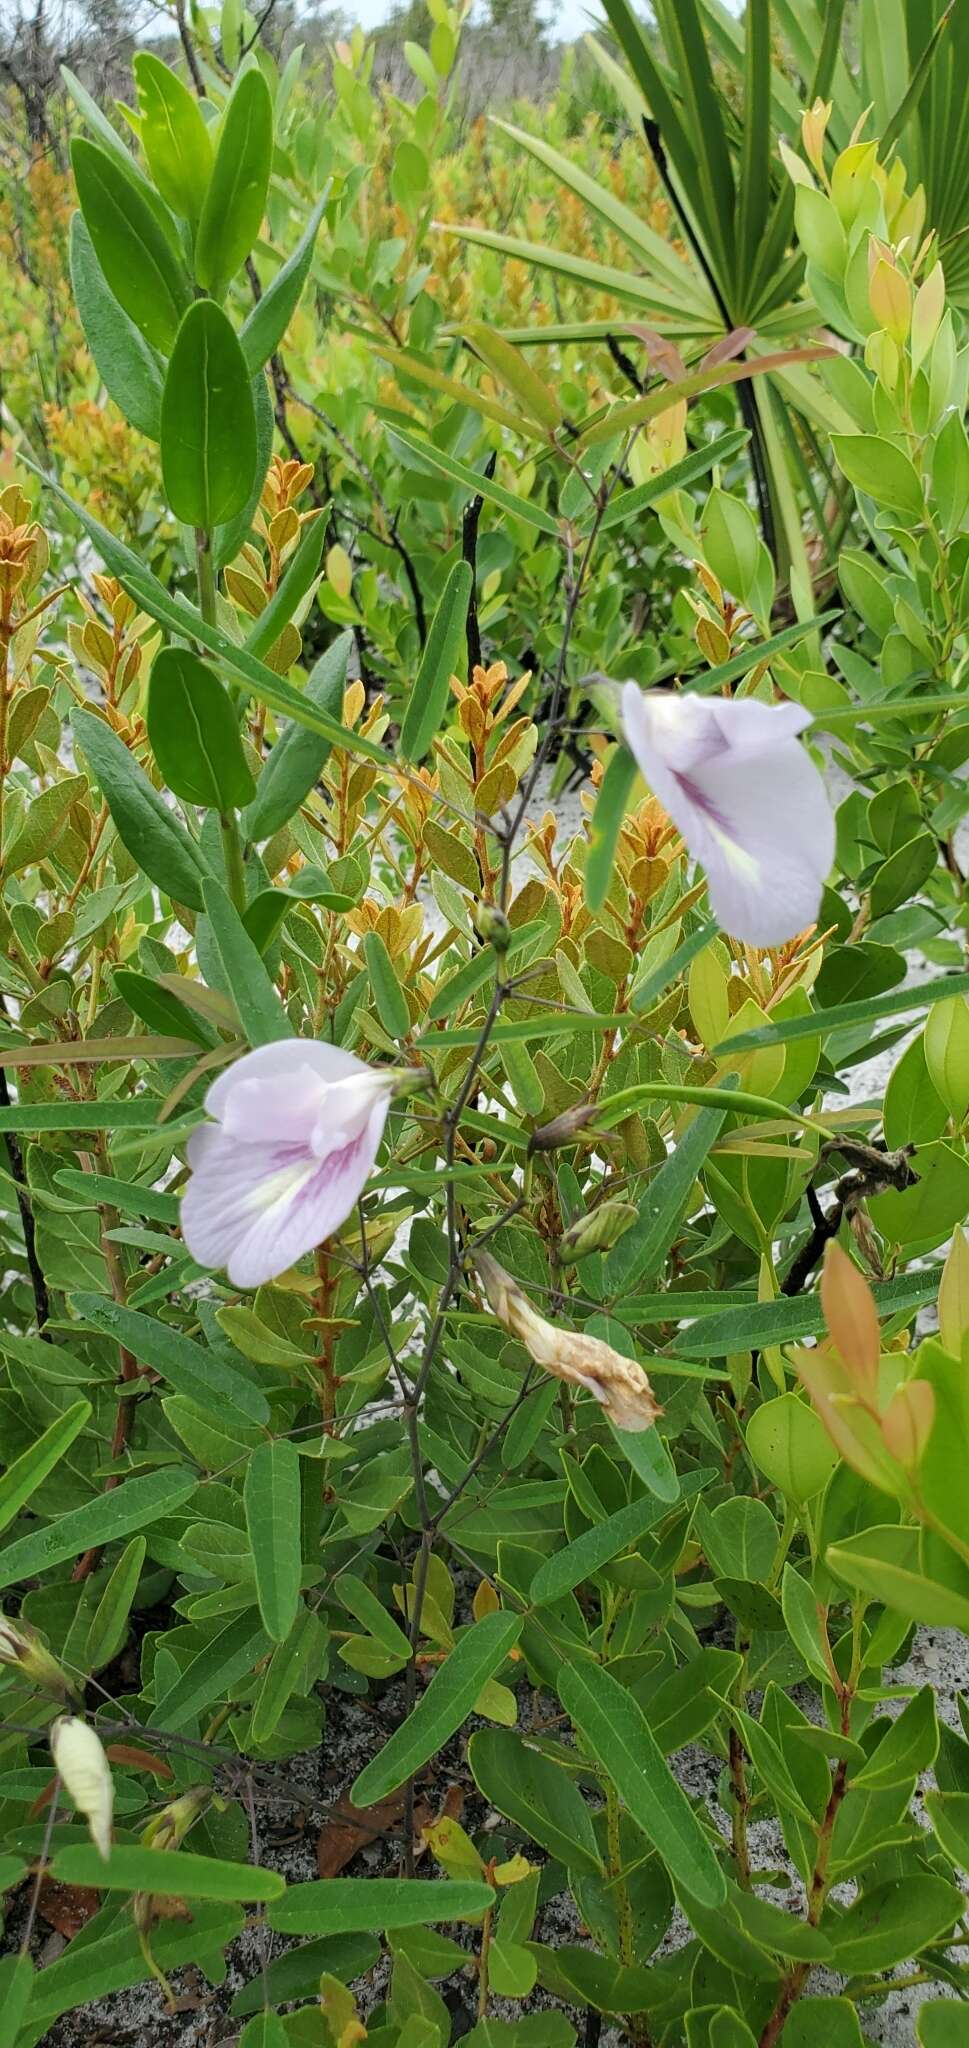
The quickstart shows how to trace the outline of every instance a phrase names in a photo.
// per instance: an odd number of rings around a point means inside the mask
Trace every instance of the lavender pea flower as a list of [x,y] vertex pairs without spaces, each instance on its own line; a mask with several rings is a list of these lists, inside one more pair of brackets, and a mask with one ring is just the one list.
[[812,713],[791,701],[771,705],[752,698],[730,700],[641,689],[631,681],[622,690],[624,736],[642,774],[682,834],[689,851],[706,869],[711,906],[725,933],[751,946],[776,948],[817,921],[823,886],[834,859],[835,824],[823,778],[797,737],[812,721]]
[[348,1052],[313,1040],[288,1039],[260,1047],[245,1055],[209,1088],[204,1105],[212,1121],[192,1132],[187,1149],[191,1174],[181,1202],[181,1232],[191,1255],[202,1265],[226,1269],[233,1286],[250,1290],[276,1278],[343,1224],[355,1205],[376,1159],[392,1094],[412,1076],[369,1066]]

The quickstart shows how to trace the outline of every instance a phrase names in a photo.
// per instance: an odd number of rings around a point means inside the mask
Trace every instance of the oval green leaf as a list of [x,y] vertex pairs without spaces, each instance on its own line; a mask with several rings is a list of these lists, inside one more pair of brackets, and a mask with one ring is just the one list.
[[80,136],[72,142],[71,157],[80,208],[107,285],[123,309],[152,346],[167,354],[173,345],[180,320],[190,298],[189,281],[175,249],[156,214],[111,152]]
[[224,813],[250,802],[256,787],[244,753],[237,717],[227,691],[213,671],[187,649],[170,647],[161,650],[153,663],[149,685],[146,718],[149,740],[160,771],[169,789],[183,800]]
[[161,456],[165,492],[175,516],[208,535],[220,523],[230,520],[248,504],[257,458],[256,423],[251,383],[235,332],[225,314],[212,300],[202,299],[191,306],[178,329],[163,390],[161,417]]

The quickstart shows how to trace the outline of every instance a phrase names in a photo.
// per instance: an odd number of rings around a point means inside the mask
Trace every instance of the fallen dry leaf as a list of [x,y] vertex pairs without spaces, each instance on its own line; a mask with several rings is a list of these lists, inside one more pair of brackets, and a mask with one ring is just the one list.
[[66,1884],[45,1875],[40,1886],[37,1908],[39,1914],[47,1923],[68,1940],[72,1939],[97,1912],[100,1902],[100,1895],[97,1889]]
[[[317,1862],[320,1876],[325,1879],[338,1875],[363,1848],[380,1839],[402,1823],[405,1809],[404,1797],[402,1793],[364,1809],[358,1809],[346,1795],[336,1802],[331,1816],[317,1838]],[[427,1807],[415,1808],[414,1821],[416,1835],[430,1817]]]

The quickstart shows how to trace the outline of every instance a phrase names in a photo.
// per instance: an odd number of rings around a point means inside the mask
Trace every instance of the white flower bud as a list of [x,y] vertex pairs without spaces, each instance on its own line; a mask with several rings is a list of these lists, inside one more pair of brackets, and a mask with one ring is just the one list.
[[58,1717],[51,1727],[50,1742],[55,1767],[77,1809],[87,1820],[92,1840],[106,1862],[110,1855],[114,1794],[113,1778],[107,1757],[97,1733],[90,1724],[74,1716]]

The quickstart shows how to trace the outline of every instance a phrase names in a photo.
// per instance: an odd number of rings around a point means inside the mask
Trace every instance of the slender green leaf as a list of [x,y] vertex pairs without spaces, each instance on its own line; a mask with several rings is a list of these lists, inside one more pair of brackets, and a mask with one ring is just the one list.
[[321,1976],[326,1973],[347,1984],[369,1972],[380,1958],[380,1942],[372,1933],[368,1932],[324,1937],[289,1948],[273,1958],[264,1974],[260,1972],[236,1992],[231,2005],[233,2017],[242,2017],[263,2005],[267,1996],[275,2006],[297,1999],[318,1999]]
[[469,1746],[468,1759],[474,1780],[484,1799],[506,1817],[525,1830],[528,1837],[569,1868],[600,1874],[602,1863],[588,1805],[568,1773],[510,1731],[489,1729],[475,1733]]
[[515,395],[528,415],[548,433],[554,434],[562,424],[563,414],[553,386],[545,382],[504,335],[480,320],[465,321],[465,333],[476,352],[495,377]]
[[312,211],[306,228],[291,256],[281,267],[244,322],[239,338],[250,376],[255,376],[278,348],[300,299],[311,265],[316,238],[328,198],[328,187],[321,195]]
[[[197,608],[171,595],[132,551],[23,453],[18,458],[41,479],[80,522],[106,567],[149,615],[181,638],[192,638],[218,657],[223,668],[246,685],[251,694],[275,711],[329,740],[330,744],[370,759],[389,773],[391,765],[382,748],[363,734],[348,730],[308,700],[306,694],[289,685],[219,629],[205,622]],[[135,857],[144,865],[141,852]]]
[[125,1548],[112,1571],[91,1621],[84,1650],[84,1669],[93,1674],[110,1662],[121,1648],[127,1635],[130,1612],[137,1590],[147,1551],[146,1538],[136,1535]]
[[269,1922],[280,1933],[341,1934],[432,1925],[459,1919],[478,1919],[495,1898],[491,1886],[472,1881],[371,1878],[355,1879],[337,1878],[290,1887],[285,1897],[270,1907]]
[[639,1704],[611,1674],[596,1666],[572,1663],[562,1666],[559,1696],[583,1740],[610,1777],[631,1815],[657,1850],[672,1876],[704,1906],[715,1909],[726,1900],[726,1882],[714,1849],[682,1789],[673,1776]]
[[[267,839],[288,821],[317,783],[331,751],[331,741],[292,718],[260,772],[255,796],[242,819],[247,839],[254,843]],[[305,685],[306,702],[320,708],[329,720],[338,721],[341,716],[352,636],[348,631],[335,640],[315,665]]]
[[677,1232],[700,1171],[724,1124],[725,1108],[705,1108],[690,1122],[675,1148],[648,1183],[640,1204],[638,1219],[604,1258],[603,1278],[607,1294],[623,1295],[639,1281],[657,1272]]
[[463,647],[468,608],[473,582],[472,569],[466,561],[459,561],[452,567],[434,615],[417,674],[408,697],[400,734],[400,749],[405,759],[416,762],[423,758],[441,727],[447,709],[451,673],[458,667],[459,654]]
[[7,1527],[33,1493],[61,1459],[89,1420],[93,1412],[89,1402],[82,1399],[72,1405],[52,1423],[30,1447],[8,1465],[0,1478],[0,1532]]
[[527,439],[543,440],[544,435],[534,422],[518,417],[505,406],[468,383],[447,374],[415,353],[377,341],[371,344],[376,354],[388,362],[402,380],[410,379],[428,387],[447,398],[453,403],[466,406]]
[[181,1671],[167,1692],[155,1703],[146,1726],[176,1732],[221,1699],[231,1698],[234,1688],[249,1676],[271,1647],[270,1640],[264,1629],[256,1625],[253,1610],[247,1610],[233,1618]]
[[359,1773],[350,1791],[356,1806],[368,1806],[387,1796],[423,1765],[465,1721],[486,1682],[494,1676],[517,1641],[522,1629],[521,1616],[499,1611],[469,1625],[445,1660],[417,1705],[374,1758]]
[[157,1127],[161,1104],[159,1098],[146,1095],[136,1099],[100,1102],[26,1103],[0,1109],[0,1132],[38,1133],[48,1131],[92,1132],[121,1130],[150,1131]]
[[271,1413],[264,1393],[242,1372],[227,1363],[217,1352],[199,1344],[166,1323],[100,1295],[82,1291],[70,1296],[72,1309],[86,1323],[128,1350],[137,1360],[162,1375],[177,1392],[193,1400],[206,1411],[219,1406],[252,1424],[266,1424]]
[[[818,633],[842,615],[836,607],[786,628],[762,641],[745,643],[728,661],[692,675],[686,680],[690,692],[706,694],[722,690],[725,685],[740,679],[754,669],[770,663],[773,656],[801,643],[810,633]],[[654,680],[657,684],[680,672],[675,667],[660,670]]]
[[921,1011],[952,997],[969,994],[969,971],[939,977],[933,982],[891,991],[887,994],[857,1000],[802,1016],[792,1017],[740,1033],[712,1049],[715,1055],[733,1054],[815,1037],[822,1039],[835,1031],[869,1025],[883,1017]]
[[650,971],[634,988],[631,1009],[638,1014],[648,1010],[677,978],[718,934],[719,928],[716,920],[709,919],[684,941],[656,968]]
[[516,495],[483,474],[441,450],[429,441],[420,439],[396,425],[387,430],[392,442],[397,442],[429,468],[460,484],[469,492],[499,506],[504,511],[556,539],[560,537],[559,522],[542,507]]
[[[541,244],[494,230],[463,225],[439,224],[440,229],[469,244],[492,250],[512,260],[549,270],[622,302],[628,302],[658,317],[681,321],[690,301],[695,301],[695,280],[685,264],[682,268],[682,282],[664,279],[656,269],[644,275],[631,266],[625,269],[577,255],[555,243]],[[534,344],[544,338],[545,330],[521,331],[508,328],[507,337],[518,345]],[[711,298],[705,321],[717,318]],[[609,323],[608,332],[614,331],[614,323]],[[575,323],[585,329],[589,323]]]
[[711,390],[729,387],[760,375],[768,375],[794,364],[824,360],[835,352],[819,343],[774,352],[737,362],[722,363],[701,368],[642,397],[616,405],[583,429],[575,447],[583,451],[602,442],[627,434],[668,410],[673,405]]
[[601,909],[608,893],[620,833],[627,806],[638,772],[635,760],[625,747],[617,746],[610,755],[596,801],[585,868],[585,896],[588,907],[594,911]]
[[[558,1600],[601,1570],[614,1559],[635,1546],[642,1537],[664,1520],[670,1511],[668,1503],[651,1495],[642,1495],[585,1531],[562,1549],[543,1561],[530,1583],[528,1596],[530,1606],[541,1606]],[[706,1470],[684,1481],[682,1493],[684,1499],[701,1491],[714,1475]]]
[[190,1496],[197,1486],[197,1474],[178,1467],[170,1467],[122,1482],[114,1491],[102,1495],[59,1517],[55,1523],[27,1534],[0,1551],[0,1589],[47,1570],[94,1547],[118,1540],[170,1513]]
[[119,304],[108,286],[83,217],[79,212],[72,218],[70,234],[70,272],[75,301],[87,344],[107,392],[131,425],[155,443],[160,439],[163,378],[159,358],[139,328]]
[[101,270],[111,293],[151,346],[166,354],[172,348],[180,320],[190,300],[189,281],[177,254],[175,237],[166,233],[158,215],[111,151],[80,136],[71,144],[71,156],[80,207]]
[[294,1693],[304,1693],[313,1677],[325,1675],[328,1662],[328,1641],[326,1629],[315,1613],[304,1605],[298,1612],[294,1626],[285,1642],[275,1645],[254,1700],[251,1729],[253,1743],[264,1744],[277,1728],[284,1711]]
[[[152,1031],[189,1041],[204,1050],[209,1050],[220,1043],[217,1032],[172,991],[161,986],[157,981],[130,968],[116,968],[113,979],[115,992]],[[125,1041],[116,1042],[118,1057],[124,1056]],[[131,1052],[133,1057],[138,1041],[131,1041]]]
[[365,936],[364,951],[369,979],[377,1013],[384,1028],[393,1039],[402,1040],[408,1036],[410,1029],[410,1016],[407,1003],[385,944],[375,930]]
[[[673,1341],[673,1351],[697,1359],[726,1356],[748,1349],[761,1349],[822,1333],[826,1324],[818,1295],[741,1306],[702,1317],[677,1334]],[[892,1281],[876,1284],[873,1291],[880,1316],[906,1315],[936,1298],[941,1270],[937,1265],[923,1271],[902,1275]]]
[[96,1887],[100,1890],[131,1892],[142,1891],[156,1896],[218,1901],[276,1901],[286,1893],[286,1880],[276,1871],[186,1852],[115,1844],[107,1862],[93,1845],[85,1844],[62,1849],[53,1861],[53,1875],[63,1883]]
[[34,1970],[30,1956],[26,1954],[10,1955],[0,1959],[0,2048],[14,2048],[27,2014],[34,1983]]
[[204,905],[227,985],[239,1014],[241,1024],[249,1044],[253,1047],[293,1036],[293,1030],[267,969],[239,914],[221,885],[212,878],[203,883]]
[[[748,0],[745,21],[746,72],[737,219],[737,261],[740,277],[750,287],[768,225],[771,196],[771,158],[775,145],[771,130],[771,0]],[[782,203],[789,209],[786,187],[782,194]]]
[[268,1635],[276,1642],[286,1641],[298,1613],[302,1569],[301,1532],[300,1458],[294,1445],[284,1437],[258,1445],[248,1462],[244,1488],[246,1526],[253,1557],[259,1610]]
[[[495,117],[495,125],[544,166],[601,218],[628,245],[648,275],[661,277],[680,298],[681,304],[709,320],[714,314],[713,302],[704,281],[659,232],[649,227],[635,210],[618,199],[607,182],[590,176],[572,156],[554,149],[542,136]],[[506,328],[506,339],[513,338]],[[602,331],[616,331],[608,326]]]
[[89,1174],[69,1167],[54,1174],[57,1187],[75,1198],[75,1206],[90,1208],[105,1204],[117,1208],[121,1213],[139,1216],[167,1227],[177,1223],[179,1206],[177,1197],[148,1186],[126,1181],[111,1175]]
[[197,911],[203,908],[201,881],[207,870],[203,857],[118,735],[96,713],[78,708],[71,713],[71,727],[107,803],[120,840],[140,868],[175,901]]
[[217,572],[234,560],[252,533],[273,450],[275,419],[267,375],[260,371],[252,381],[251,390],[255,424],[256,458],[248,499],[233,518],[217,526],[212,543],[213,566]]
[[262,660],[270,651],[286,624],[292,620],[312,589],[318,573],[327,527],[325,516],[311,519],[304,527],[297,547],[271,600],[249,630],[245,642],[247,651]]
[[29,2024],[32,2029],[47,2028],[63,2013],[75,2013],[94,2000],[150,1979],[153,1963],[165,1971],[221,1957],[227,1945],[240,1933],[243,1917],[237,1906],[198,1904],[189,1923],[178,1920],[163,1921],[151,1931],[151,1958],[147,1960],[135,1926],[128,1920],[119,1928],[112,1914],[108,1932],[92,1938],[102,1916],[85,1929],[85,1939],[72,1941],[65,1953],[38,1973],[29,2009]]
[[[745,430],[734,430],[698,448],[645,483],[614,496],[599,519],[599,531],[604,532],[618,525],[626,526],[630,520],[638,518],[653,505],[671,493],[683,488],[709,473],[715,466],[727,464],[746,444],[749,437]],[[594,509],[590,509],[583,523],[589,525],[597,516]]]
[[195,245],[195,266],[197,281],[216,299],[220,299],[256,242],[265,212],[273,150],[273,111],[270,90],[258,65],[239,74],[221,122],[215,160],[202,209]]
[[213,159],[210,132],[194,94],[173,69],[150,51],[138,50],[132,62],[141,112],[140,139],[156,186],[166,204],[192,222],[198,218],[210,178]]

